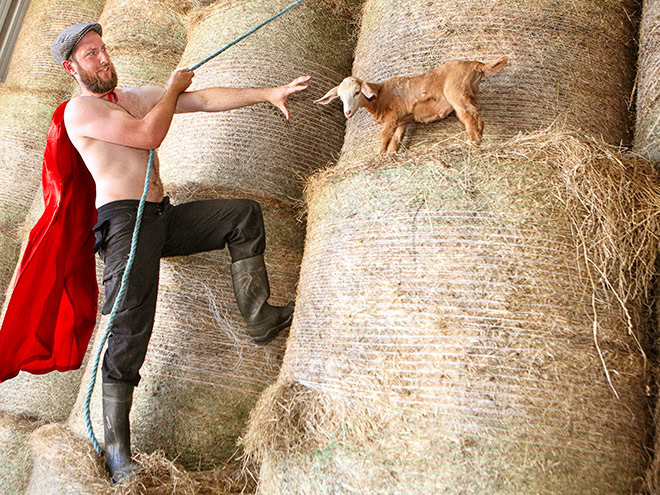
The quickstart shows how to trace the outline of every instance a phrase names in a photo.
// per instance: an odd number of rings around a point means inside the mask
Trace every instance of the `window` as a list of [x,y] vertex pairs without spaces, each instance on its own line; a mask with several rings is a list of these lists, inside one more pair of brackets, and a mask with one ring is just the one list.
[[18,34],[26,11],[30,0],[0,0],[0,82],[4,81],[7,73],[9,63]]

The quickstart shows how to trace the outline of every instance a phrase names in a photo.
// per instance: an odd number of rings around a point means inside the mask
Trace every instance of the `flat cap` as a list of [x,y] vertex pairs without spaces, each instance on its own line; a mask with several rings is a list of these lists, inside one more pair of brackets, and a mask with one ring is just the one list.
[[71,25],[60,33],[51,45],[50,50],[52,58],[61,66],[64,60],[69,59],[74,48],[87,33],[92,30],[102,36],[102,28],[100,24],[96,23],[82,23]]

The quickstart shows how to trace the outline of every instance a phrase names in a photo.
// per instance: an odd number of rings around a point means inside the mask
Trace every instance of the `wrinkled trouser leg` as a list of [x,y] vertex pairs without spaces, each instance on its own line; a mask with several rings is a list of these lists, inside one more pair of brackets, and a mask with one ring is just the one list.
[[[162,220],[160,210],[157,203],[148,203],[143,213],[134,261],[125,290],[123,299],[116,313],[103,362],[102,372],[104,384],[116,382],[138,385],[140,378],[139,371],[144,361],[154,322],[158,290],[160,259],[166,236],[166,227]],[[103,246],[100,253],[105,263],[103,279],[106,299],[101,313],[109,314],[120,290],[123,274],[131,249],[131,243],[137,210],[135,202],[115,202],[112,214],[105,228],[103,239]]]

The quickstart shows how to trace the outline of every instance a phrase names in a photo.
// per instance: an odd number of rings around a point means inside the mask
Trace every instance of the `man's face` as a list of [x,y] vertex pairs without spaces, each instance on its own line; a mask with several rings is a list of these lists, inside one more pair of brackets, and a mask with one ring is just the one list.
[[71,64],[79,76],[81,82],[87,89],[93,93],[100,94],[106,93],[114,89],[117,85],[117,75],[114,66],[110,60],[106,47],[98,33],[90,30],[81,40],[76,46],[71,57]]

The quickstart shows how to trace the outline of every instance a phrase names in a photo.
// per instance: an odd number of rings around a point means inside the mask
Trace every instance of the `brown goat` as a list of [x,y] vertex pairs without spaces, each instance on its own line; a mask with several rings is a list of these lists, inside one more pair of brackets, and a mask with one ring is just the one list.
[[445,118],[455,111],[458,118],[465,126],[468,136],[476,145],[480,145],[484,126],[476,106],[476,96],[481,79],[499,72],[507,63],[507,57],[501,57],[489,63],[483,63],[476,61],[448,61],[437,68],[423,74],[411,77],[394,77],[380,83],[368,83],[354,77],[346,77],[340,84],[314,103],[327,104],[338,96],[342,100],[346,118],[352,117],[360,107],[366,108],[378,123],[383,125],[380,152],[399,150],[407,126],[413,121],[424,123],[434,122]]

